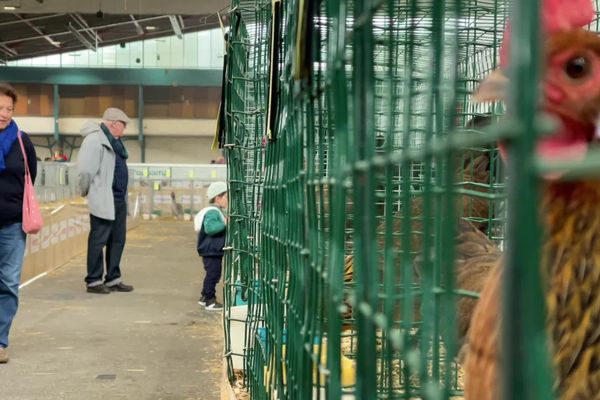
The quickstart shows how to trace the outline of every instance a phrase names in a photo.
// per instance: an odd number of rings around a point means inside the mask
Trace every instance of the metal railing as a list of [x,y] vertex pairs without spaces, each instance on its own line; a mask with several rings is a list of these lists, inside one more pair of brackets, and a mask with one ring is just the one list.
[[[188,164],[184,165],[164,164],[140,164],[130,163],[129,171],[130,212],[150,218],[165,215],[186,218],[206,206],[205,189],[212,182],[226,179],[226,166],[217,164]],[[77,181],[77,169],[75,163],[51,162],[38,162],[38,173],[35,186],[40,202],[45,203],[63,202],[75,200],[81,197]]]

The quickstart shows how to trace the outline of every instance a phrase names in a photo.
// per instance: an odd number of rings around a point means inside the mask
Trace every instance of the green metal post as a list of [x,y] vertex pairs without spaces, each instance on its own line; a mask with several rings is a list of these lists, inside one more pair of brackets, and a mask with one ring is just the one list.
[[511,82],[508,110],[519,131],[509,148],[509,186],[508,207],[509,211],[508,232],[509,237],[504,286],[503,363],[503,399],[551,399],[553,387],[546,353],[547,341],[545,332],[544,299],[540,276],[539,262],[540,258],[540,230],[538,224],[538,195],[539,183],[535,175],[533,163],[536,132],[535,119],[538,101],[536,84],[540,75],[539,71],[540,47],[539,0],[524,1],[512,0],[512,32],[510,54],[510,68]]
[[[327,186],[331,197],[331,204],[344,204],[347,200],[346,188],[343,183],[345,176],[344,169],[347,165],[349,133],[348,118],[349,111],[348,106],[347,76],[344,69],[346,65],[342,62],[346,45],[345,41],[346,23],[348,15],[347,2],[334,0],[327,2],[327,17],[332,19],[332,27],[328,39],[328,65],[332,66],[327,72],[327,82],[332,90],[328,91],[328,106],[332,113],[329,123],[328,129],[333,132],[335,127],[340,134],[337,145],[333,150],[332,161],[333,168],[331,173],[334,183]],[[329,344],[327,350],[328,367],[333,378],[328,382],[327,398],[332,399],[339,398],[342,390],[340,376],[341,355],[339,350],[341,345],[340,335],[342,324],[338,309],[344,299],[344,256],[345,224],[346,216],[345,207],[340,207],[340,211],[331,215],[332,226],[328,238],[331,244],[329,251],[330,262],[329,281],[328,323],[326,328],[329,333]]]
[[[355,217],[355,259],[354,272],[357,282],[356,291],[359,310],[358,321],[358,335],[361,339],[358,344],[357,387],[358,398],[371,399],[377,397],[376,378],[376,331],[374,321],[374,314],[377,309],[377,273],[376,260],[372,254],[377,254],[375,208],[375,179],[374,170],[367,168],[355,168],[353,182],[355,189],[354,201],[356,209],[362,211]],[[354,17],[357,22],[354,27],[354,58],[353,83],[355,87],[353,102],[354,106],[354,128],[356,152],[353,158],[355,166],[367,162],[375,156],[374,144],[370,134],[375,131],[375,125],[373,48],[374,44],[373,29],[373,5],[369,0],[355,1]]]

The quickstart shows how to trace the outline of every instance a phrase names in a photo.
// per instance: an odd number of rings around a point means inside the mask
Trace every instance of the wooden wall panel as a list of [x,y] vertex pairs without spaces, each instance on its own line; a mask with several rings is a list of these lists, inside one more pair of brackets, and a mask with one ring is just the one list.
[[61,97],[60,102],[60,108],[59,115],[62,116],[77,117],[86,116],[86,107],[85,100],[78,97]]
[[50,85],[24,84],[13,85],[17,93],[18,99],[15,108],[15,115],[18,116],[53,116],[53,87]]
[[98,98],[99,88],[97,87],[89,87],[89,91],[87,91],[86,96],[81,100],[85,103],[84,112],[84,116],[99,116],[100,109],[99,96]]
[[116,91],[113,88],[105,86],[99,86],[98,100],[99,104],[98,115],[102,115],[105,109],[109,107],[115,106],[113,99],[113,93]]
[[182,106],[183,88],[174,87],[169,88],[168,107],[168,118],[181,118],[182,112]]
[[189,87],[147,87],[144,92],[145,94],[145,117],[150,118],[180,118],[191,119],[195,118],[204,119],[213,119],[217,116],[220,100],[221,88]]
[[41,92],[39,86],[29,86],[27,89],[27,101],[26,99],[27,107],[27,115],[40,115],[40,104]]
[[168,105],[170,102],[170,88],[166,87],[144,87],[144,118],[167,118],[169,115],[169,109]]
[[[144,91],[145,97],[145,108],[144,113],[146,118],[158,118],[211,119],[216,118],[220,100],[220,88],[176,87],[145,87]],[[106,108],[112,106],[121,108],[132,118],[137,118],[138,86],[96,86],[66,85],[59,88],[60,103],[59,108],[59,115],[67,117],[100,117]],[[15,108],[15,115],[44,116],[53,116],[53,85],[19,84],[15,85],[19,98]]]
[[124,98],[124,102],[123,109],[128,116],[132,118],[137,117],[138,113],[137,105],[138,103],[138,88],[134,86],[126,86],[123,94]]
[[188,119],[194,118],[194,101],[195,89],[190,87],[183,87],[182,90],[182,98],[181,96],[182,104],[182,112],[181,117]]
[[40,94],[40,115],[45,116],[53,116],[54,112],[54,99],[53,86],[49,85],[41,85],[40,88],[41,89]]
[[105,109],[109,107],[117,107],[123,109],[130,118],[137,118],[137,86],[63,86],[60,90],[60,116],[83,117],[92,117],[97,118],[101,117]]
[[28,108],[27,103],[27,89],[26,85],[13,85],[17,93],[18,99],[17,97],[17,102],[14,106],[14,115],[16,116],[27,115]]

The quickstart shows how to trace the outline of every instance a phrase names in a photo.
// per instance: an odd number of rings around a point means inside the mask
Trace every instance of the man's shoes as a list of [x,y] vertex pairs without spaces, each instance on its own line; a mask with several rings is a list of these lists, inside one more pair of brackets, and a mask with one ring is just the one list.
[[110,292],[109,288],[102,284],[98,285],[92,286],[87,286],[87,291],[88,293],[101,294],[109,294]]
[[7,350],[5,348],[1,347],[0,348],[0,364],[2,364],[7,363],[9,359]]
[[215,298],[211,299],[207,299],[206,302],[205,306],[205,310],[210,311],[221,311],[223,308],[223,306],[215,300],[217,299]]
[[130,292],[134,290],[134,287],[130,285],[125,284],[122,282],[121,282],[114,285],[108,286],[107,287],[109,291],[126,292]]
[[198,300],[198,304],[202,306],[206,306],[206,299],[204,295],[201,295],[200,299]]

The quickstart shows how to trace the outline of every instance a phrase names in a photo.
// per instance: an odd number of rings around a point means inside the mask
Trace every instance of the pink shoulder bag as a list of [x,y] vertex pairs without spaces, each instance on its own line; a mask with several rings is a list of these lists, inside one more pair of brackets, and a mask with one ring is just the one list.
[[18,138],[23,156],[24,160],[25,168],[24,186],[22,216],[22,228],[25,233],[30,234],[34,234],[40,231],[43,226],[43,220],[30,174],[28,163],[28,159],[21,136],[21,132],[18,133]]

